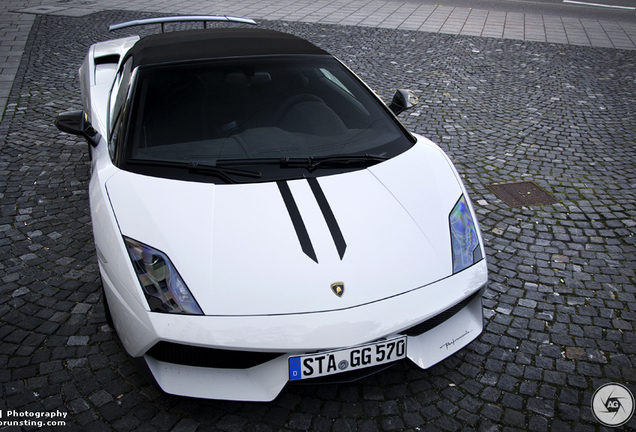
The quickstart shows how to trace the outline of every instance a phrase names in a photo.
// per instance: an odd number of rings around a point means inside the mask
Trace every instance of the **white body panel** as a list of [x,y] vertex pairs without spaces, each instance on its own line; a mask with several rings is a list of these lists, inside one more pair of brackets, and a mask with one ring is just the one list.
[[[421,287],[448,276],[452,270],[448,214],[463,192],[438,150],[426,145],[417,145],[410,151],[370,169],[318,179],[347,243],[344,258],[340,259],[324,218],[306,180],[289,181],[290,187],[316,252],[319,264],[303,253],[280,193],[275,182],[240,185],[219,185],[161,179],[120,171],[109,179],[106,186],[122,234],[158,249],[169,256],[206,315],[256,315],[300,313],[343,309],[384,299]],[[347,295],[339,299],[331,292],[330,284],[344,281]],[[416,168],[428,162],[442,169],[424,170]],[[395,179],[400,177],[410,179],[402,185]],[[393,189],[387,189],[383,182],[394,183]],[[400,195],[409,206],[397,200]]]
[[[288,382],[287,356],[357,345],[389,337],[444,312],[484,287],[488,279],[485,259],[452,276],[449,213],[462,195],[469,199],[457,173],[447,157],[433,142],[418,136],[416,145],[401,155],[367,169],[317,178],[347,244],[341,259],[321,209],[306,179],[287,181],[308,233],[319,263],[304,254],[276,182],[229,185],[188,182],[148,177],[120,170],[112,164],[107,147],[107,107],[115,67],[96,63],[93,58],[124,54],[138,38],[134,37],[94,45],[80,71],[85,109],[103,139],[92,151],[91,212],[100,271],[115,327],[127,352],[134,357],[144,356],[159,386],[170,394],[236,400],[272,401]],[[127,236],[166,253],[207,316],[175,315],[151,312],[121,236]],[[408,337],[407,358],[426,369],[464,347],[483,330],[480,294],[470,304],[438,326],[418,336]],[[159,341],[219,349],[287,353],[275,359],[248,369],[213,369],[164,363],[144,354]],[[345,294],[339,298],[329,289],[333,282],[344,282]],[[480,236],[481,255],[485,256]]]
[[[455,276],[419,290],[390,299],[347,310],[323,313],[244,317],[204,317],[164,316],[157,314],[130,313],[128,304],[109,298],[109,304],[116,320],[120,309],[125,309],[122,314],[130,319],[123,328],[116,328],[128,350],[128,344],[142,348],[135,354],[140,355],[160,340],[190,345],[242,350],[280,352],[295,354],[353,346],[394,335],[451,307],[447,301],[451,296],[461,300],[474,292],[475,284],[488,282],[486,265],[484,260]],[[275,398],[288,381],[287,354],[251,369],[212,369],[163,363],[146,356],[148,364],[160,386],[169,393],[188,396],[240,400],[268,401]],[[421,368],[428,368],[464,347],[478,336],[483,328],[481,299],[479,295],[466,307],[447,321],[419,336],[408,338],[407,357]]]
[[[139,40],[138,36],[124,38],[108,41],[92,45],[79,71],[83,103],[85,108],[90,107],[87,111],[93,127],[105,136],[107,116],[108,98],[119,63],[127,51]],[[106,63],[101,61],[105,59],[112,59]],[[118,60],[117,64],[111,61]]]

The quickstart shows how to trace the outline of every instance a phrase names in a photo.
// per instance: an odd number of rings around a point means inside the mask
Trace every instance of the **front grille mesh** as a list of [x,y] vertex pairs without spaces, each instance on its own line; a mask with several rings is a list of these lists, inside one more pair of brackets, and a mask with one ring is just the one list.
[[428,331],[441,324],[452,317],[465,307],[478,295],[480,291],[479,290],[458,304],[435,316],[399,333],[401,334],[411,336],[418,336]]
[[191,366],[212,368],[235,369],[247,369],[262,364],[282,355],[284,353],[271,353],[240,351],[236,351],[199,347],[179,344],[162,341],[154,345],[146,354],[160,361],[176,364]]

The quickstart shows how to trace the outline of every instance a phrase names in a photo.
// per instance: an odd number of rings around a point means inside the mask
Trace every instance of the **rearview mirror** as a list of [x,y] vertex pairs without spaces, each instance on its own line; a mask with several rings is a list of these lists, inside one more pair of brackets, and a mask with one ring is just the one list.
[[411,108],[419,103],[418,97],[414,91],[410,90],[402,89],[398,89],[395,93],[393,97],[392,101],[388,108],[396,115],[397,115],[406,110]]
[[55,125],[60,131],[71,134],[85,137],[92,146],[96,147],[98,144],[100,139],[100,135],[92,126],[88,120],[87,114],[80,110],[75,111],[65,112],[58,115],[55,120]]

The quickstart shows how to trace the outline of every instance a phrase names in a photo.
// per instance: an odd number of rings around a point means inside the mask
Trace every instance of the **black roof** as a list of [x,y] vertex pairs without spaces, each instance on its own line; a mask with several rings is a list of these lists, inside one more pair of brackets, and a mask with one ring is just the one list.
[[184,61],[231,57],[274,55],[329,55],[328,53],[303,39],[292,35],[271,30],[244,28],[216,28],[214,29],[176,31],[148,36],[141,39],[128,51],[126,58],[133,56],[133,67],[144,65],[170,63]]

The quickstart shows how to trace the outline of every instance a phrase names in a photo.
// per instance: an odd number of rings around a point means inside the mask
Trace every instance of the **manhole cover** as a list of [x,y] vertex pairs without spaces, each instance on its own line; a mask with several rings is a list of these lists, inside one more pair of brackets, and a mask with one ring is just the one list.
[[553,204],[558,202],[555,198],[542,189],[533,182],[516,182],[518,183],[497,184],[487,185],[488,188],[499,198],[511,207],[535,205]]

